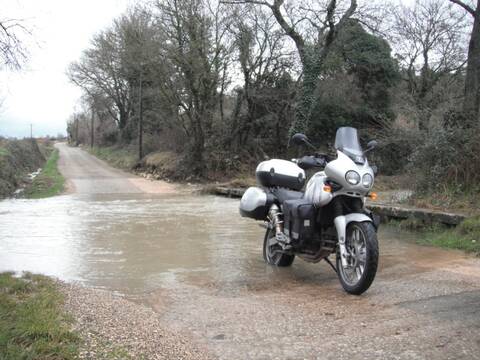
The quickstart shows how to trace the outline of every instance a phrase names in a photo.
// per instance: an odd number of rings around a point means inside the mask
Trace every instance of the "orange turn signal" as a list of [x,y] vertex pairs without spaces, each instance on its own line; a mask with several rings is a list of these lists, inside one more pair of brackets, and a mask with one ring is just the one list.
[[373,192],[368,195],[368,196],[371,200],[375,201],[376,200],[378,196],[377,193]]
[[325,185],[323,188],[323,190],[326,192],[330,192],[328,193],[332,192],[332,187],[328,185]]

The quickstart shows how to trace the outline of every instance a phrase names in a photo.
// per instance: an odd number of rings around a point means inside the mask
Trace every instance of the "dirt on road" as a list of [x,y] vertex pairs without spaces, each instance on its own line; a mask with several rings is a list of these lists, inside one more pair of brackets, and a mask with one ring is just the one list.
[[[253,221],[248,239],[246,233],[251,225],[241,221],[236,211],[235,200],[225,200],[199,210],[200,200],[183,199],[183,206],[175,209],[175,197],[168,199],[168,209],[156,208],[163,221],[160,227],[152,230],[158,234],[157,243],[141,234],[132,240],[139,246],[147,246],[145,257],[151,256],[171,265],[149,264],[145,284],[156,283],[157,290],[136,294],[126,294],[132,306],[161,326],[192,342],[192,348],[202,349],[202,356],[227,360],[242,359],[480,359],[480,260],[460,252],[419,246],[406,234],[387,228],[380,230],[380,269],[372,286],[363,296],[350,296],[343,291],[334,272],[324,263],[311,265],[297,259],[291,268],[274,268],[261,263],[261,232]],[[175,192],[175,186],[166,183],[147,181],[119,171],[79,149],[58,145],[61,153],[61,171],[74,186],[76,192],[98,194]],[[127,305],[113,309],[115,302],[106,301],[95,307],[98,297],[82,291],[82,305],[91,301],[93,310],[87,313],[92,321],[83,321],[87,329],[109,328],[105,314],[111,314],[123,324],[102,331],[102,336],[119,345],[133,343],[125,340],[125,334],[136,334],[135,343],[150,342],[152,324],[116,312],[132,311]],[[125,250],[118,261],[119,273],[129,266],[135,270],[138,262],[132,262]],[[149,346],[146,358],[155,358],[155,347]],[[155,224],[149,214],[142,217],[150,225]],[[155,337],[159,342],[158,353],[162,351],[161,338]],[[168,225],[167,239],[162,238]],[[213,202],[209,196],[203,202]],[[194,258],[196,266],[189,266]]]

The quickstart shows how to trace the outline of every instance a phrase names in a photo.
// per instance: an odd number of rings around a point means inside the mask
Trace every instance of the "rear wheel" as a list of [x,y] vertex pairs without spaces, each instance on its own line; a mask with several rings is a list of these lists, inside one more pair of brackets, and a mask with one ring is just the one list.
[[264,259],[268,264],[280,267],[286,267],[291,266],[294,260],[295,255],[283,254],[281,245],[278,242],[275,235],[275,230],[269,228],[265,235],[263,247],[263,255]]
[[375,277],[378,265],[378,255],[379,257],[378,243],[375,229],[372,223],[368,222],[353,222],[348,224],[346,231],[346,249],[348,254],[347,259],[347,267],[343,267],[339,254],[337,254],[336,262],[339,279],[345,291],[351,294],[359,295],[366,291],[372,283]]

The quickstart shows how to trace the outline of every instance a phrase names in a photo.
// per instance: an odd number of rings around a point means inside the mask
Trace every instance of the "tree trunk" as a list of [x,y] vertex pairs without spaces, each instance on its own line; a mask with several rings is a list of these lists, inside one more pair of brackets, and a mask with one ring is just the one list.
[[480,0],[478,0],[474,18],[474,23],[469,44],[465,90],[465,96],[463,109],[466,115],[474,117],[473,121],[478,121],[480,105]]
[[192,151],[191,158],[192,163],[191,166],[191,170],[195,175],[201,177],[204,173],[205,162],[204,164],[205,139],[203,128],[201,122],[201,115],[195,113],[195,117],[193,127],[193,134],[194,138]]
[[142,160],[143,156],[143,79],[142,72],[140,73],[139,92],[139,112],[138,133],[138,154],[139,160]]
[[431,113],[426,99],[428,93],[431,88],[431,83],[430,79],[431,71],[429,67],[429,59],[428,50],[424,50],[423,55],[424,62],[423,66],[421,70],[420,81],[420,89],[417,100],[417,105],[420,111],[419,125],[419,129],[423,131],[427,131],[428,129],[429,121]]
[[94,108],[92,105],[91,112],[91,132],[90,147],[93,148],[94,146],[94,127],[95,123],[94,118]]

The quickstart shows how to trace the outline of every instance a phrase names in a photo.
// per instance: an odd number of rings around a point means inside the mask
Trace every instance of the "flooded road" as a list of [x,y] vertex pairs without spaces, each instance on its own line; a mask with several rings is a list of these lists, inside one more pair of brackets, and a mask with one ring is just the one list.
[[[254,222],[239,217],[237,200],[211,196],[177,195],[154,196],[142,194],[95,194],[91,195],[70,195],[41,200],[7,200],[0,203],[0,271],[6,270],[39,272],[68,281],[78,281],[86,285],[104,288],[128,294],[142,294],[159,288],[185,282],[193,284],[221,284],[224,291],[244,286],[263,286],[271,281],[315,278],[336,279],[327,264],[310,265],[298,259],[292,270],[279,269],[275,271],[265,265],[261,255],[264,230]],[[380,235],[384,249],[383,258],[400,262],[402,258],[416,256],[415,246],[405,242],[405,234],[384,228]]]
[[200,274],[211,281],[247,278],[264,268],[263,261],[259,258],[263,229],[238,217],[238,205],[236,201],[212,196],[173,195],[157,196],[124,194],[108,195],[64,196],[42,200],[7,200],[0,203],[0,270],[27,270],[55,276],[68,281],[79,281],[88,285],[110,289],[130,294],[141,293],[155,289],[167,282],[190,275]]
[[384,227],[379,234],[381,259],[378,275],[369,291],[360,297],[350,296],[343,291],[335,274],[325,262],[313,265],[296,259],[291,268],[277,269],[263,263],[261,248],[264,231],[256,223],[238,216],[238,200],[208,196],[195,196],[166,184],[158,185],[169,190],[162,194],[154,184],[110,168],[80,150],[61,147],[62,170],[76,190],[73,194],[42,200],[6,200],[0,202],[0,270],[33,271],[124,294],[129,298],[152,307],[169,327],[189,334],[197,342],[209,348],[217,358],[228,359],[480,359],[480,260],[457,252],[414,245],[415,236]]

